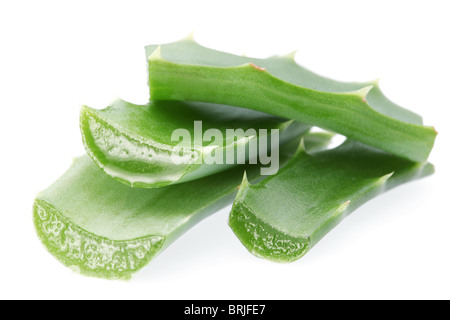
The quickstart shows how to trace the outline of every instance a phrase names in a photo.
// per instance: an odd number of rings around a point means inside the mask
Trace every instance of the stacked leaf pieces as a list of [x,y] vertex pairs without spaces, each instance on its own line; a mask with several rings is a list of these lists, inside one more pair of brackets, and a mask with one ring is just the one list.
[[[33,218],[37,233],[45,247],[64,265],[85,275],[111,279],[128,279],[196,223],[234,201],[228,224],[246,248],[254,255],[276,262],[290,262],[299,259],[351,212],[380,193],[407,182],[430,175],[435,169],[427,160],[436,139],[435,128],[424,126],[420,116],[393,103],[382,93],[377,82],[345,83],[324,78],[298,65],[292,55],[258,59],[237,56],[206,48],[189,38],[173,43],[146,47],[151,101],[143,106],[118,100],[102,111],[83,106],[80,118],[82,138],[87,154],[77,159],[69,170],[49,188],[39,194],[34,203]],[[279,140],[268,144],[268,152],[279,157],[279,171],[269,176],[262,174],[261,168],[268,164],[257,160],[263,151],[257,147],[257,154],[238,159],[235,154],[238,149],[249,150],[253,144],[279,135]],[[202,139],[206,130],[215,130],[224,138],[196,140],[182,146],[173,134],[179,129],[195,138],[199,132]],[[336,148],[327,147],[334,133],[307,133],[313,125],[345,136],[347,141]],[[202,161],[218,154],[235,162],[210,163]],[[242,129],[243,134],[229,139],[225,134],[230,129]],[[194,125],[201,122],[200,130]]]

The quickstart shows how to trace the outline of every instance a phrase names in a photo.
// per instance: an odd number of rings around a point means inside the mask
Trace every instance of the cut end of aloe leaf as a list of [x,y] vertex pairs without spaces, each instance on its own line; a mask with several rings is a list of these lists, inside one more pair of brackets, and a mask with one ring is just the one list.
[[[103,115],[101,111],[93,109],[84,106],[81,111],[80,122],[81,131],[84,145],[87,152],[96,163],[104,172],[118,181],[133,187],[160,187],[168,185],[181,179],[190,165],[174,165],[172,159],[172,147],[126,130],[120,124]],[[191,156],[195,154],[194,150],[185,151],[182,156]]]
[[[84,106],[81,111],[80,124],[84,145],[88,154],[104,172],[118,181],[133,187],[148,188],[155,188],[194,180],[229,169],[237,164],[238,150],[245,150],[243,161],[256,161],[257,154],[249,155],[250,145],[257,145],[260,137],[271,140],[272,128],[279,131],[279,139],[273,147],[277,147],[278,142],[282,144],[299,136],[309,130],[309,126],[259,112],[230,106],[170,101],[166,102],[151,102],[147,105],[136,105],[118,100],[106,109],[97,110]],[[201,139],[206,132],[214,132],[213,139]],[[228,137],[228,131],[236,132],[236,136]],[[260,133],[267,132],[268,136]]]
[[[430,175],[434,172],[434,167],[430,164],[411,162],[354,141],[348,140],[337,148],[326,149],[327,142],[331,140],[329,134],[306,134],[296,154],[277,174],[252,185],[244,184],[236,198],[230,215],[229,224],[236,235],[246,248],[256,256],[277,262],[290,262],[299,259],[347,216],[359,207],[379,194],[404,183]],[[311,153],[305,145],[315,150]]]
[[[255,181],[261,178],[259,165],[246,165],[190,182],[159,188],[146,189],[142,188],[131,188],[114,180],[103,172],[88,155],[75,159],[69,170],[48,188],[38,195],[33,208],[33,219],[37,234],[47,250],[66,266],[85,275],[110,279],[127,279],[144,266],[155,256],[198,222],[232,202],[245,170],[248,174],[250,181]],[[296,141],[285,145],[280,151],[280,164],[284,165],[293,154]]]
[[146,265],[163,247],[165,239],[160,236],[149,236],[135,240],[121,241],[112,240],[98,236],[83,229],[73,223],[54,207],[45,201],[41,200],[36,200],[33,207],[33,219],[37,234],[48,251],[67,267],[83,275],[111,279],[120,279],[125,280],[130,279],[132,275]]
[[299,259],[308,252],[310,246],[308,239],[304,238],[293,237],[274,228],[256,217],[254,213],[246,206],[244,202],[235,202],[229,217],[229,224],[235,234],[248,251],[257,257],[280,263],[287,263],[295,261]]
[[33,208],[33,219],[37,234],[47,250],[66,266],[85,275],[109,279],[128,279],[171,243],[196,223],[232,201],[231,197],[235,192],[243,172],[239,167],[224,173],[187,183],[163,188],[151,189],[130,188],[116,181],[102,172],[87,155],[76,160],[67,172],[48,188],[38,195]]

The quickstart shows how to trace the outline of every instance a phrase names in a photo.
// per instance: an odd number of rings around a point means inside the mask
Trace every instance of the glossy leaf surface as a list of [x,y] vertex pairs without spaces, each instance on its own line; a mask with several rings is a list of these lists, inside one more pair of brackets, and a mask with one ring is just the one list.
[[348,215],[360,206],[380,193],[388,190],[400,184],[432,174],[435,168],[430,164],[413,163],[353,141],[347,141],[338,148],[309,154],[301,147],[297,153],[279,173],[253,185],[248,183],[245,177],[230,214],[229,223],[234,232],[247,249],[256,256],[278,262],[289,262],[297,260],[305,254],[327,233]]
[[[63,264],[85,275],[111,279],[126,279],[146,265],[151,259],[163,250],[195,224],[224,206],[232,203],[245,170],[249,173],[250,180],[257,181],[261,178],[259,165],[239,166],[221,173],[186,183],[151,189],[131,188],[109,177],[95,164],[89,156],[85,155],[75,161],[71,168],[50,187],[38,195],[34,205],[33,216],[37,234],[46,248]],[[280,150],[280,163],[284,165],[294,153],[298,138],[287,144]]]
[[[245,156],[244,162],[249,163],[250,158],[257,160],[254,154],[250,157],[249,145],[253,144],[257,145],[261,136],[270,142],[272,129],[278,130],[279,137],[273,147],[299,136],[308,130],[309,126],[256,111],[223,105],[169,101],[153,101],[146,105],[137,105],[118,100],[105,109],[99,110],[83,107],[80,119],[81,130],[86,151],[104,172],[121,182],[131,186],[148,188],[157,187],[198,179],[228,169],[237,164],[238,148],[244,148]],[[191,138],[180,147],[180,138],[172,136],[176,130],[184,130]],[[207,132],[213,130],[221,134],[216,138],[202,139]],[[222,154],[220,163],[211,163],[204,160],[208,157],[213,158],[218,154]],[[233,137],[226,132],[242,129]],[[196,129],[194,122],[201,122],[201,127]],[[234,160],[230,163],[226,161],[227,156]],[[260,149],[263,154],[267,150]],[[200,162],[194,160],[200,158]]]
[[327,129],[409,160],[420,162],[425,162],[433,147],[436,134],[435,128],[423,126],[421,117],[393,103],[384,96],[376,82],[360,83],[347,83],[331,80],[318,75],[298,65],[293,59],[293,55],[274,57],[266,59],[254,59],[225,53],[206,48],[188,38],[178,42],[157,46],[146,47],[148,60],[150,92],[152,100],[188,100],[227,104],[261,111]]

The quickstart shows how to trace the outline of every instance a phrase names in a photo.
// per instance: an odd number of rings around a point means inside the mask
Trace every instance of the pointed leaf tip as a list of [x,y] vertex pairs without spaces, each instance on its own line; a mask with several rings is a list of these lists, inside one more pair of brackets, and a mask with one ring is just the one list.
[[366,98],[367,98],[368,93],[373,89],[374,85],[370,85],[365,87],[364,87],[358,90],[351,92],[350,93],[350,94],[355,95],[359,97],[365,102],[367,102]]
[[184,40],[189,41],[195,42],[194,33],[194,31],[191,31],[184,39]]
[[149,62],[151,60],[155,61],[153,60],[163,60],[161,52],[161,46],[159,45],[152,53],[148,58]]
[[244,171],[243,179],[241,184],[240,187],[240,188],[247,187],[250,185],[248,180],[246,171]]
[[338,207],[338,208],[334,214],[334,216],[336,216],[340,214],[345,211],[350,204],[352,202],[349,200],[347,201]]
[[291,52],[285,55],[284,55],[280,57],[285,58],[289,60],[295,61],[295,57],[297,53],[297,50],[295,50]]
[[302,153],[306,153],[306,151],[305,140],[303,136],[300,141],[299,145],[295,154],[297,155]]
[[380,82],[381,78],[376,78],[378,79],[375,79],[369,82],[370,83],[374,86],[377,87],[379,87]]
[[283,122],[280,127],[279,129],[285,129],[292,125],[295,121],[296,120],[288,120],[284,122]]
[[246,171],[244,171],[243,179],[242,180],[241,184],[237,187],[238,191],[236,198],[236,200],[239,199],[243,199],[245,196],[246,190],[249,189],[250,185],[249,181],[248,180]]
[[391,173],[385,175],[381,177],[377,180],[375,184],[379,186],[383,185],[393,176],[395,172],[391,172]]
[[283,59],[291,61],[295,61],[295,57],[297,53],[297,50],[295,50],[287,54],[281,55],[275,55],[268,58],[269,59]]

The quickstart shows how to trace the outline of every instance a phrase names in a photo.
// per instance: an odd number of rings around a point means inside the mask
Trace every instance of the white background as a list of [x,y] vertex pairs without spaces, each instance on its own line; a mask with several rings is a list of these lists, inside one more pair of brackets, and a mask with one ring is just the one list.
[[[235,1],[17,1],[0,1],[0,41],[1,143],[0,298],[153,299],[384,299],[450,298],[450,251],[449,168],[450,6],[448,1]],[[381,87],[392,100],[422,115],[426,124],[435,126],[440,134],[430,159],[438,169],[433,177],[406,185],[381,196],[362,207],[337,227],[303,258],[292,264],[276,264],[256,258],[247,252],[227,226],[228,208],[203,221],[173,244],[130,281],[108,281],[80,276],[61,265],[41,245],[34,232],[31,215],[33,198],[69,168],[73,158],[84,153],[78,127],[78,114],[81,103],[101,108],[118,96],[136,103],[145,103],[148,99],[144,48],[146,44],[172,42],[192,32],[201,44],[224,51],[258,57],[287,53],[298,48],[297,61],[316,72],[339,80],[362,81],[381,78]]]

